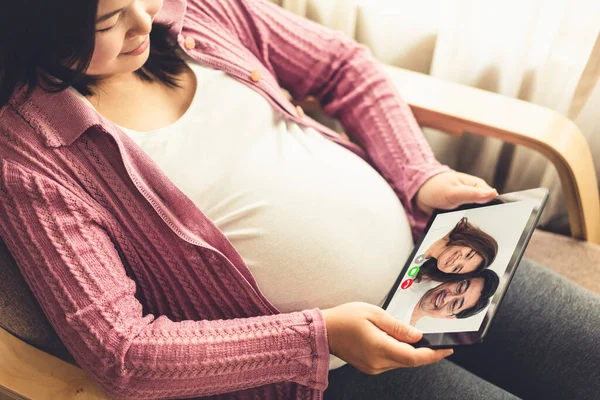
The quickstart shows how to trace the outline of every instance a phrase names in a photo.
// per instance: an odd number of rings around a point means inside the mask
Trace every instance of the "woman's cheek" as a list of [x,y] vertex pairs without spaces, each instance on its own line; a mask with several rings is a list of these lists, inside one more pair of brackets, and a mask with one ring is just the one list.
[[444,250],[446,250],[443,254],[441,258],[440,263],[445,266],[445,269],[449,269],[454,265],[445,265],[449,260],[450,259],[453,252],[455,250],[453,246],[449,246]]
[[89,75],[101,75],[110,74],[113,69],[121,51],[121,46],[115,43],[108,43],[102,40],[96,40],[95,49],[87,73]]

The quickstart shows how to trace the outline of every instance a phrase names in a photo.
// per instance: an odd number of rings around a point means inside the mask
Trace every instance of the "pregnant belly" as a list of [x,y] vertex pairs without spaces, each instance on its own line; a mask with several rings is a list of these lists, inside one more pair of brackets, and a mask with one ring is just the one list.
[[384,179],[369,165],[351,152],[322,138],[319,134],[302,132],[300,140],[292,135],[283,139],[295,141],[285,146],[286,152],[272,154],[266,149],[256,148],[223,176],[219,177],[219,184],[211,192],[212,204],[206,204],[205,212],[225,234],[240,254],[255,277],[263,294],[283,313],[317,307],[327,308],[351,301],[362,301],[377,305],[381,305],[409,255],[413,245],[409,225],[403,208],[396,195]]

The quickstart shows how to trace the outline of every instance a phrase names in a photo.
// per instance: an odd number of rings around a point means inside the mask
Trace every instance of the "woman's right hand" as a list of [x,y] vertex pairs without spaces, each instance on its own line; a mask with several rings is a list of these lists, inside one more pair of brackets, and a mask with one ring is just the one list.
[[454,353],[451,349],[435,350],[427,348],[415,348],[409,343],[415,343],[421,339],[422,333],[413,327],[395,318],[380,307],[360,302],[351,302],[329,309],[321,310],[326,326],[330,352],[360,370],[371,375],[382,373],[393,369],[407,367],[416,367],[437,362]]

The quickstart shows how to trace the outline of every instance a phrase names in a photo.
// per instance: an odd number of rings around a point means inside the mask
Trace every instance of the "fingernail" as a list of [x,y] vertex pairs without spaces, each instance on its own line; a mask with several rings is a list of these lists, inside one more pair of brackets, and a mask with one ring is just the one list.
[[445,357],[447,357],[453,354],[454,353],[453,349],[449,349],[451,350],[447,351]]
[[421,333],[415,328],[413,327],[409,329],[408,333],[408,337],[411,338],[416,338]]

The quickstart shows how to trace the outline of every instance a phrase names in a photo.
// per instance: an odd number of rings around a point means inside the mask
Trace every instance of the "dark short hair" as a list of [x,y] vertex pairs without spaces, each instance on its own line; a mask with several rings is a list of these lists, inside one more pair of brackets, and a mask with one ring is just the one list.
[[[94,51],[98,0],[16,0],[7,1],[0,13],[0,109],[4,107],[15,92],[25,88],[28,95],[37,85],[50,92],[57,92],[72,86],[83,95],[91,95],[96,82],[94,78],[84,74],[88,67]],[[145,65],[135,73],[140,79],[148,81],[160,81],[171,87],[177,87],[176,76],[183,70],[185,63],[176,53],[177,43],[169,34],[169,26],[155,23],[150,35],[152,44],[149,57]]]
[[463,217],[448,234],[448,245],[466,246],[471,248],[482,257],[482,261],[472,273],[466,274],[450,274],[442,272],[438,268],[436,259],[428,259],[421,267],[416,279],[417,283],[425,277],[437,281],[443,282],[460,281],[470,277],[489,266],[494,261],[498,251],[498,243],[494,238],[473,224],[469,222],[467,218]]
[[464,310],[457,314],[456,313],[456,318],[462,319],[470,317],[477,314],[489,305],[491,298],[495,293],[499,285],[499,277],[493,270],[485,269],[469,279],[483,278],[484,282],[480,297],[476,304],[472,307]]

